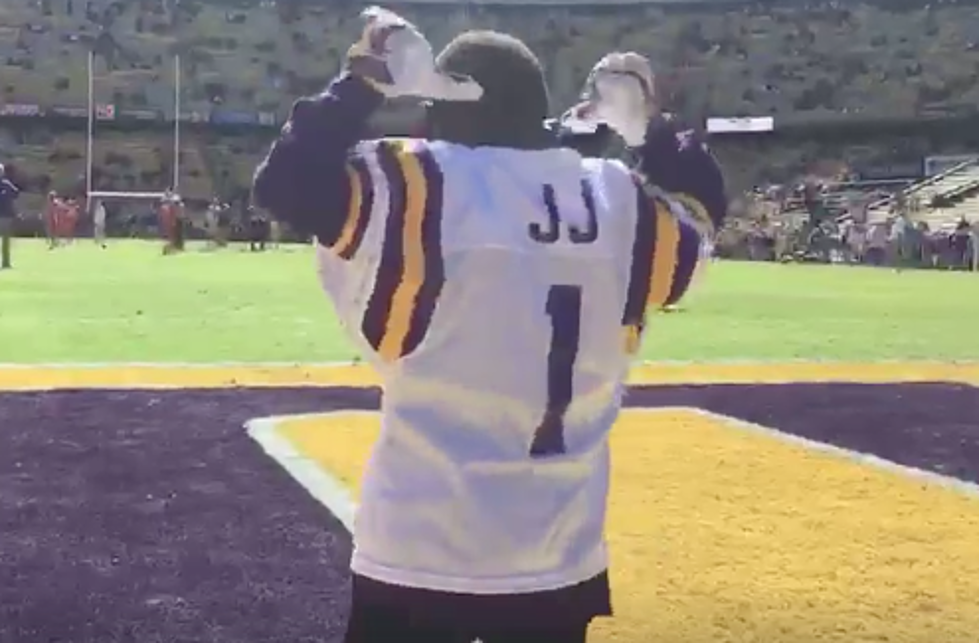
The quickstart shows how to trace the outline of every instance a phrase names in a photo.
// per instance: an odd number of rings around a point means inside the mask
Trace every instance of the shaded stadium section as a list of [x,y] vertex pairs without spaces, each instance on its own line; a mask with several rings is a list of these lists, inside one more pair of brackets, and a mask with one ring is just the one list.
[[[72,390],[0,394],[0,531],[0,640],[90,643],[120,640],[184,642],[338,641],[342,632],[350,542],[341,525],[248,437],[242,426],[253,418],[378,409],[379,396],[375,388],[329,387],[186,390]],[[598,641],[677,636],[677,641],[784,640],[801,616],[769,600],[808,592],[788,556],[769,559],[770,568],[746,568],[740,558],[791,549],[833,533],[833,511],[842,511],[836,486],[870,490],[876,506],[889,507],[883,488],[909,482],[896,473],[885,479],[851,468],[835,474],[825,460],[795,461],[802,447],[772,446],[776,439],[751,440],[723,418],[735,418],[967,480],[979,481],[979,389],[954,383],[810,384],[633,386],[624,419],[613,436],[618,479],[610,513],[613,562],[625,562],[613,574],[613,588],[623,616],[595,629]],[[900,530],[916,523],[900,512],[933,504],[935,517],[916,516],[950,541],[923,545],[933,558],[968,547],[949,514],[963,526],[979,525],[979,503],[966,495],[916,496],[916,482],[896,492],[893,516],[904,516],[882,562],[866,551],[866,566],[887,570],[905,567],[912,573],[890,579],[911,593],[884,597],[899,602],[914,594],[910,617],[918,634],[928,631],[946,643],[965,643],[964,632],[979,630],[974,611],[944,598],[969,591],[970,579],[956,590],[928,592],[925,570],[913,567],[915,534]],[[354,484],[370,442],[370,415],[359,414],[365,425],[316,436],[300,423],[287,438],[318,443],[325,457],[338,457],[334,473]],[[835,597],[818,595],[815,626],[884,634],[907,613],[882,614],[869,627]],[[748,593],[751,572],[768,582],[782,579],[772,595]],[[873,569],[848,569],[848,585],[879,581]],[[773,476],[776,470],[802,472],[782,487]],[[652,600],[638,588],[663,577]],[[830,576],[841,572],[818,558],[810,563]],[[919,614],[930,614],[933,631],[920,624]],[[713,612],[690,614],[706,604]],[[962,574],[974,563],[961,559]]]

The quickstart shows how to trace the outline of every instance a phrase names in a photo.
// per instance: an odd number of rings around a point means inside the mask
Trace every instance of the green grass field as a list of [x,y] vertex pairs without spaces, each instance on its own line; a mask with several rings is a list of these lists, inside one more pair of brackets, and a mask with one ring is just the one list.
[[[259,255],[238,248],[209,253],[194,245],[184,255],[162,257],[157,242],[116,242],[104,251],[85,239],[69,247],[50,252],[40,242],[16,241],[14,270],[0,272],[0,363],[105,362],[314,362],[348,360],[355,357],[317,284],[311,248],[295,246]],[[979,360],[979,275],[926,271],[898,273],[888,269],[736,263],[711,265],[680,313],[655,315],[650,321],[642,357],[651,360],[875,360],[902,359]]]

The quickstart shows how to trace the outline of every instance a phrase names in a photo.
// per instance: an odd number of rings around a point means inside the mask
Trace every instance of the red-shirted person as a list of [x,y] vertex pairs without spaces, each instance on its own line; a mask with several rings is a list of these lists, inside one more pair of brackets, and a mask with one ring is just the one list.
[[63,237],[67,243],[71,243],[74,238],[80,213],[80,207],[78,201],[72,198],[67,198],[63,204]]
[[170,254],[183,250],[183,243],[181,225],[181,214],[182,204],[179,196],[168,188],[160,204],[160,230],[164,241],[163,254]]

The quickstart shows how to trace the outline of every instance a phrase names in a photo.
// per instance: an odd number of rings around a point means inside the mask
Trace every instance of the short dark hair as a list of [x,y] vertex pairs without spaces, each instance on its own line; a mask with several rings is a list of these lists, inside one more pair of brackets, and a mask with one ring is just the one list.
[[541,147],[550,139],[542,125],[549,113],[549,99],[543,68],[538,58],[525,43],[513,36],[498,31],[466,31],[451,41],[437,57],[436,64],[441,71],[470,76],[484,88],[483,97],[477,102],[435,102],[428,109],[428,121],[432,137],[465,144],[529,148]]

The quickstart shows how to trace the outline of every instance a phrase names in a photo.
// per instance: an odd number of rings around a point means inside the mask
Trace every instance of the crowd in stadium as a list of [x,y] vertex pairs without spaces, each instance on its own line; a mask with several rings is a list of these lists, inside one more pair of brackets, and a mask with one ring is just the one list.
[[[839,215],[838,202],[873,195],[887,199],[927,176],[921,161],[932,154],[963,155],[979,150],[966,122],[979,112],[979,11],[970,2],[559,3],[500,0],[494,3],[410,2],[401,8],[439,46],[466,27],[495,28],[522,37],[544,62],[553,109],[572,103],[588,68],[602,51],[637,49],[657,64],[657,89],[666,107],[697,127],[712,118],[727,120],[729,132],[712,134],[711,145],[724,166],[734,201],[758,202],[750,194],[818,180],[825,187],[816,199],[767,199],[763,238],[808,238],[826,226],[795,224],[799,213],[830,210]],[[96,120],[91,148],[93,190],[161,192],[173,185],[174,171],[192,229],[207,230],[207,212],[213,199],[229,204],[223,230],[247,237],[256,214],[249,210],[249,188],[255,166],[297,96],[317,91],[339,65],[347,43],[358,28],[359,2],[305,2],[301,0],[11,0],[0,3],[0,160],[21,192],[17,229],[22,234],[41,235],[47,196],[51,192],[84,201],[87,160],[88,51],[94,51],[93,104]],[[109,233],[145,234],[156,220],[155,209],[126,203],[106,202]],[[414,111],[409,105],[385,108],[375,123],[379,134],[412,132]],[[977,218],[971,211],[947,217],[928,234],[948,237],[963,216],[968,223]],[[739,240],[731,254],[746,257],[747,223],[732,224],[727,236]],[[178,108],[183,130],[175,159],[172,121]],[[180,64],[180,106],[173,99]],[[768,125],[755,132],[754,121],[769,118]],[[86,207],[82,220],[92,220],[93,206]],[[826,257],[819,251],[800,253],[811,257]]]

